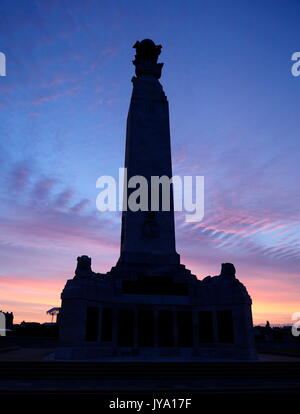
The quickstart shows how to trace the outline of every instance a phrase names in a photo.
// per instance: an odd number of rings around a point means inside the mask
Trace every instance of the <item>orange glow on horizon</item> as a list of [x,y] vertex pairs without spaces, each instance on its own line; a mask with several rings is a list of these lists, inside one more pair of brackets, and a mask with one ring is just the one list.
[[[46,311],[53,307],[60,306],[60,294],[65,283],[65,277],[60,280],[48,280],[44,281],[40,280],[5,280],[0,282],[0,297],[5,298],[1,302],[2,311],[12,311],[15,317],[14,322],[19,323],[24,320],[30,322],[49,322],[51,317],[46,314]],[[271,291],[264,286],[265,281],[250,280],[244,283],[249,289],[253,302],[252,308],[254,324],[265,324],[267,319],[272,324],[291,324],[291,316],[293,312],[300,311],[300,301],[297,297],[297,292],[290,289],[289,283],[279,282],[277,283],[273,281],[273,290]]]

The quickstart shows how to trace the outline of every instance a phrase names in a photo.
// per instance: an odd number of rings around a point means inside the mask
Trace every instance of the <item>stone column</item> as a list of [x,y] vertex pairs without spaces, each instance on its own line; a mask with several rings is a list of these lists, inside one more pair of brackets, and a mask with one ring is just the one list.
[[116,355],[118,353],[117,336],[118,318],[118,310],[116,306],[113,306],[112,309],[112,350],[114,355]]
[[158,310],[155,306],[153,313],[154,311],[154,348],[158,348]]
[[134,346],[133,347],[135,351],[138,351],[139,346],[138,345],[138,316],[139,308],[135,307],[134,310],[134,331],[133,336],[134,334],[133,342]]
[[194,310],[193,313],[193,348],[198,348],[199,346],[199,323],[198,314],[198,310]]
[[171,310],[173,311],[173,329],[174,347],[177,348],[178,348],[178,332],[177,317],[177,313],[176,308]]
[[103,309],[101,305],[99,308],[99,329],[98,342],[100,342],[101,344],[102,340],[102,309]]
[[218,343],[218,332],[217,315],[217,309],[213,308],[215,309],[212,309],[212,314],[213,330],[213,335],[214,343]]

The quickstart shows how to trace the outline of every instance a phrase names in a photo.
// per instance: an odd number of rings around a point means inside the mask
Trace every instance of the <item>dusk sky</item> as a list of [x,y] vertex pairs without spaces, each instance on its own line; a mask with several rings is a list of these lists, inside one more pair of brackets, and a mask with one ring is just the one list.
[[299,134],[300,77],[291,76],[292,54],[300,49],[299,25],[300,1],[207,1],[57,0],[0,0],[0,51],[6,54],[8,76],[0,78],[0,198],[0,309],[14,312],[16,321],[50,321],[45,311],[60,304],[60,294],[66,280],[74,276],[77,256],[86,254],[92,257],[92,269],[97,272],[107,272],[114,265],[119,255],[120,213],[100,213],[96,208],[96,198],[99,192],[95,185],[100,174],[118,177],[118,169],[124,166],[125,132],[126,120],[132,87],[134,42],[148,37],[164,47],[158,61],[165,62],[161,82],[170,104],[173,174],[205,176],[205,217],[200,223],[185,223],[183,214],[176,214],[177,249],[183,263],[199,278],[219,274],[222,261],[235,263],[238,279],[245,284],[253,300],[254,323],[261,324],[268,320],[273,324],[291,323],[292,312],[300,312],[300,191],[300,155]]

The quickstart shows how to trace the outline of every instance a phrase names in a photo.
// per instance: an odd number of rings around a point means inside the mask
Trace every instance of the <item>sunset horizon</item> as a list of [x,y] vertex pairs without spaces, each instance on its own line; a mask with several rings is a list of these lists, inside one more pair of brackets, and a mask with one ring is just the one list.
[[[181,213],[176,213],[176,248],[182,261],[199,279],[220,274],[221,263],[228,262],[235,264],[238,279],[246,285],[252,299],[254,324],[291,324],[292,313],[300,311],[299,286],[299,178],[298,107],[300,80],[291,73],[291,56],[297,50],[296,13],[288,13],[283,3],[258,2],[229,5],[220,2],[216,5],[206,4],[205,13],[201,13],[201,5],[187,5],[185,11],[189,26],[182,24],[180,7],[170,8],[163,4],[157,9],[134,2],[138,20],[129,8],[105,4],[73,2],[72,13],[53,4],[29,2],[16,13],[9,1],[4,1],[0,49],[6,56],[7,74],[0,78],[1,173],[1,250],[0,293],[2,311],[14,312],[14,322],[49,322],[48,309],[60,305],[60,294],[67,279],[73,279],[77,256],[86,255],[92,257],[92,267],[95,272],[107,273],[119,258],[121,223],[121,213],[100,213],[96,207],[96,179],[103,174],[117,177],[118,169],[123,167],[126,119],[131,91],[133,44],[137,39],[152,38],[163,45],[164,70],[161,81],[170,104],[173,175],[199,175],[205,178],[205,215],[200,223],[186,223]],[[299,4],[291,2],[295,10],[299,10]]]

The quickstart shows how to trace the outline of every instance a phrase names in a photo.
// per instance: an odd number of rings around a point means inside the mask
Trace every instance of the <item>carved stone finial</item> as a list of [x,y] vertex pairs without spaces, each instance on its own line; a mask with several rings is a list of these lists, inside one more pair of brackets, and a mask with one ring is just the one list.
[[232,263],[222,263],[221,272],[220,276],[227,277],[235,278],[236,269]]
[[77,257],[77,265],[75,273],[75,277],[78,278],[86,278],[93,275],[94,273],[91,268],[91,258],[85,255]]
[[144,61],[152,61],[156,63],[157,63],[158,57],[160,55],[162,46],[160,45],[155,45],[155,44],[152,40],[148,39],[145,39],[140,42],[138,41],[134,44],[133,48],[137,49],[136,50],[135,62]]
[[156,45],[152,40],[148,39],[144,39],[144,40],[136,42],[133,47],[136,51],[135,59],[133,62],[136,68],[135,71],[137,77],[144,75],[151,75],[158,79],[160,78],[163,65],[163,63],[157,63],[158,57],[160,55],[162,46],[160,45]]

